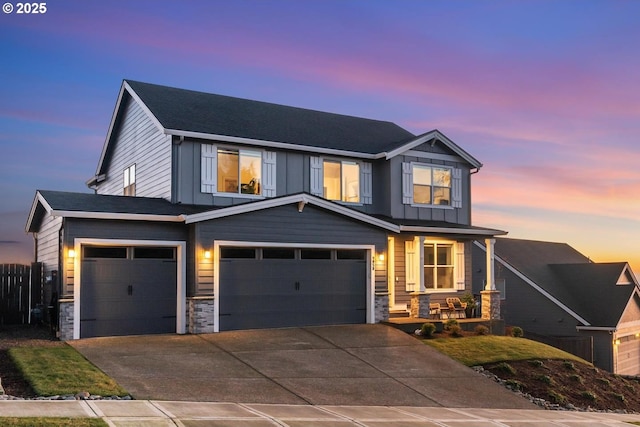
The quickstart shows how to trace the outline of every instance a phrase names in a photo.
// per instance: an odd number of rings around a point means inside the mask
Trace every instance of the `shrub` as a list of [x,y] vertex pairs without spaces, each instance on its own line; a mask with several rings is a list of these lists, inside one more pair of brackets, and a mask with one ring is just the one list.
[[456,324],[449,327],[449,333],[454,337],[461,337],[463,336],[462,329],[459,325]]
[[517,374],[515,370],[512,366],[505,362],[502,362],[495,366],[495,369],[499,370],[506,373],[513,375]]
[[478,335],[485,335],[489,334],[489,328],[483,325],[479,325],[475,327],[475,333]]
[[596,401],[597,400],[597,396],[593,392],[589,391],[583,391],[581,394],[581,396],[587,399],[592,401]]
[[561,405],[565,405],[567,402],[567,397],[555,391],[551,390],[548,393],[549,401],[555,404]]
[[624,401],[626,400],[624,395],[619,393],[611,393],[611,396],[618,400],[622,402],[626,402]]
[[575,371],[576,369],[574,363],[570,361],[564,361],[563,364],[564,367],[569,370]]
[[513,326],[511,330],[511,336],[519,338],[524,336],[523,329],[517,326]]
[[569,378],[573,381],[578,382],[576,383],[583,384],[584,382],[584,381],[583,377],[577,374],[571,374]]
[[544,383],[549,385],[553,385],[554,383],[553,379],[547,375],[541,375],[537,377],[536,378],[536,379]]
[[533,366],[536,367],[544,367],[544,363],[540,360],[534,359],[536,360],[529,360],[528,363]]
[[432,323],[428,322],[425,322],[421,327],[421,334],[423,337],[430,338],[432,337],[436,330],[436,325]]
[[444,325],[444,330],[449,331],[450,331],[451,327],[460,325],[456,319],[449,319]]

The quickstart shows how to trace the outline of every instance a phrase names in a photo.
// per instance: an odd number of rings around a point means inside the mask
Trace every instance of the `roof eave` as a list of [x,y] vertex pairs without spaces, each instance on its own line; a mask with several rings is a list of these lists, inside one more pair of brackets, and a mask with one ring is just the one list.
[[33,222],[38,204],[42,205],[46,212],[51,212],[52,208],[51,207],[43,196],[40,191],[36,191],[36,194],[32,203],[25,227],[25,231],[28,233],[33,232],[32,227]]
[[466,229],[451,227],[438,227],[422,226],[400,225],[400,231],[403,232],[429,233],[436,234],[456,234],[474,236],[484,236],[488,237],[508,235],[507,231],[491,229]]
[[379,155],[368,153],[311,146],[265,140],[208,133],[171,129],[165,129],[164,133],[168,135],[216,141],[242,144],[272,148],[286,149],[307,152],[330,155],[346,156],[365,159],[376,159]]
[[169,215],[153,214],[131,213],[98,212],[80,211],[56,210],[52,210],[48,212],[54,217],[75,218],[110,220],[131,220],[140,221],[163,222],[184,222],[185,218],[184,215]]

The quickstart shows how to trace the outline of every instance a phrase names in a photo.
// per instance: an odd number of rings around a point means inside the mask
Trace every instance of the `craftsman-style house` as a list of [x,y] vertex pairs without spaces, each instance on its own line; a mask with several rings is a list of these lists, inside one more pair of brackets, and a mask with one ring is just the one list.
[[411,310],[414,317],[428,317],[428,303],[471,291],[471,242],[479,239],[492,245],[493,237],[505,232],[471,225],[471,176],[483,165],[437,129],[417,136],[392,123],[247,100],[126,80],[122,84],[95,175],[86,182],[95,194],[37,191],[27,223],[27,231],[35,235],[37,261],[42,263],[47,277],[56,277],[50,291],[58,296],[56,310],[61,339],[149,333],[198,333],[240,329],[352,323],[372,323],[387,319],[391,310]]

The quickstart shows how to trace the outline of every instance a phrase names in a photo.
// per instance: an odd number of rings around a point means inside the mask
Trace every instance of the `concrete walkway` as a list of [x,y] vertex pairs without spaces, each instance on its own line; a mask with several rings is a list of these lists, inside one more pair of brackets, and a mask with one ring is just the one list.
[[305,405],[244,404],[232,403],[156,401],[8,401],[0,401],[0,416],[17,417],[47,416],[52,417],[82,417],[101,418],[113,427],[166,427],[170,426],[193,427],[236,427],[244,426],[255,427],[279,426],[302,427],[397,426],[410,427],[461,426],[486,427],[492,426],[529,427],[569,427],[630,426],[627,422],[640,422],[640,415],[632,415],[559,411],[499,409],[484,409],[428,407],[416,407]]

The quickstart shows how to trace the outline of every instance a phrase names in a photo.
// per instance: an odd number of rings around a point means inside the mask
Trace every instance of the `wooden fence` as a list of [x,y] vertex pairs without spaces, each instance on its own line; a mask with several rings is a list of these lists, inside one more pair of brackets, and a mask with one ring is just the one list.
[[539,335],[525,330],[524,335],[527,338],[550,345],[582,358],[592,363],[594,359],[593,350],[593,338],[590,336],[572,336],[568,337]]
[[40,264],[34,263],[33,266],[14,264],[0,264],[0,324],[22,324],[29,323],[31,309],[41,303],[41,293]]

